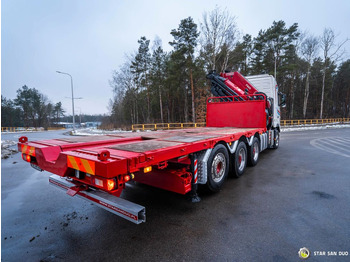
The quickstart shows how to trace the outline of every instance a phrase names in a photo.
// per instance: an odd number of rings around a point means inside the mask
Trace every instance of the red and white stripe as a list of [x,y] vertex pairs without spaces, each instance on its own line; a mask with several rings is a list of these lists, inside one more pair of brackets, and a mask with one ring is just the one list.
[[198,176],[197,172],[198,170],[198,161],[199,160],[195,159],[194,164],[194,183],[197,184]]

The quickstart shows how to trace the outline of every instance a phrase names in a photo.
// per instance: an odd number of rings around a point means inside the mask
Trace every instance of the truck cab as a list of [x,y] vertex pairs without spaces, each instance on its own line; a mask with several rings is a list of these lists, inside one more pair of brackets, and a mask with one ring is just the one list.
[[280,106],[284,107],[285,105],[285,95],[279,92],[277,83],[274,77],[270,75],[266,74],[261,74],[263,75],[257,75],[244,77],[260,92],[263,92],[270,99],[272,107],[271,114],[272,112],[272,121],[271,128],[276,129],[280,130],[280,118],[281,120]]

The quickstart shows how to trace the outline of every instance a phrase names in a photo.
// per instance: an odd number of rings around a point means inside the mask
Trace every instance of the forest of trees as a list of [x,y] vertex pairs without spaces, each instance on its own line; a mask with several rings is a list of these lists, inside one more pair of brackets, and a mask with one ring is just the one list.
[[169,52],[165,52],[162,46],[162,41],[158,37],[152,42],[143,35],[138,41],[139,46],[135,54],[129,56],[120,68],[114,71],[110,84],[113,89],[114,97],[110,101],[111,116],[109,121],[115,126],[127,126],[138,123],[191,122],[205,122],[206,99],[211,96],[209,84],[205,77],[208,71],[213,69],[219,72],[226,70],[238,71],[243,75],[266,74],[274,75],[276,69],[276,76],[280,91],[287,95],[287,106],[282,111],[282,119],[328,118],[333,117],[350,117],[350,60],[341,62],[344,54],[343,44],[348,40],[340,41],[332,29],[326,28],[321,36],[316,36],[300,30],[297,23],[288,26],[284,21],[274,21],[269,28],[260,30],[256,38],[248,34],[241,35],[235,21],[235,17],[226,11],[217,8],[210,12],[203,14],[202,20],[198,26],[190,16],[182,20],[177,28],[170,31],[173,39],[169,44],[173,50]]
[[[2,127],[45,127],[43,128],[59,126],[59,122],[66,122],[73,123],[72,115],[66,115],[61,102],[53,103],[44,95],[34,88],[30,88],[25,85],[23,87],[18,89],[16,98],[12,100],[1,96],[1,123]],[[82,114],[75,114],[75,120],[78,125],[87,122],[102,122],[106,116],[101,114],[96,115]]]
[[25,85],[23,87],[18,89],[16,98],[13,100],[1,96],[1,123],[2,127],[43,127],[47,128],[60,121],[61,117],[64,116],[65,111],[63,110],[61,102],[54,104],[49,101],[47,97],[34,88],[30,88]]

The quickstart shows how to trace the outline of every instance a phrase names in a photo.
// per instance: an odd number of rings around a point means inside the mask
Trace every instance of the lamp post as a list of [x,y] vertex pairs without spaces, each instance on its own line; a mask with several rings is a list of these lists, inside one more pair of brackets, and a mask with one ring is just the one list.
[[71,80],[71,84],[72,100],[72,105],[73,121],[73,132],[75,132],[75,121],[74,106],[74,102],[73,87],[73,80],[72,76],[68,73],[63,72],[59,71],[55,71],[60,74],[64,74],[70,76]]
[[274,59],[275,57],[274,61],[275,59],[274,64],[274,77],[276,80],[276,76],[277,72],[276,73],[277,69],[276,71],[277,67],[277,52],[274,52]]

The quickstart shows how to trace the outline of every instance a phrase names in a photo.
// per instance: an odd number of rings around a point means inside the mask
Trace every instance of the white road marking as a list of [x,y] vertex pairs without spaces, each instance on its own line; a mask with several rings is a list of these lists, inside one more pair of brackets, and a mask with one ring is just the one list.
[[327,137],[323,138],[320,138],[311,140],[310,143],[312,146],[330,153],[339,155],[350,158],[350,138],[332,137]]

